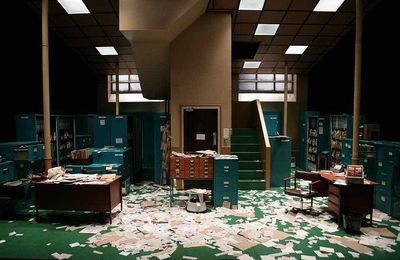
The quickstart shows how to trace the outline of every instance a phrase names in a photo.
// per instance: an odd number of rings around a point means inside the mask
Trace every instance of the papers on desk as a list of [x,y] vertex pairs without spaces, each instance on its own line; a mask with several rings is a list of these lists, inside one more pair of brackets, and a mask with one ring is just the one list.
[[346,180],[342,179],[338,179],[333,183],[336,185],[347,185]]

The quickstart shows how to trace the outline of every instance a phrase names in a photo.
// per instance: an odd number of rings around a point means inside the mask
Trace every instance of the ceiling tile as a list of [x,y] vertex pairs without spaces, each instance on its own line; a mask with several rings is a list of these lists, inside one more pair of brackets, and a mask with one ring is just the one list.
[[329,23],[332,24],[342,25],[346,25],[352,22],[355,18],[355,14],[353,13],[336,13],[332,18]]
[[285,62],[286,61],[283,61],[276,63],[276,67],[279,68],[285,68],[285,64],[287,63],[288,68],[289,68],[293,67],[296,63],[295,61]]
[[264,74],[266,74],[273,73],[273,69],[271,68],[260,68],[262,69],[258,69],[257,73]]
[[344,28],[343,26],[337,25],[326,25],[322,31],[320,33],[321,36],[335,36],[340,35]]
[[347,12],[355,12],[356,10],[356,1],[352,1],[346,0],[348,1],[344,1],[342,5],[339,7],[338,12],[346,11]]
[[[302,55],[285,55],[285,57],[284,61],[297,61],[300,57]],[[281,67],[285,67],[283,66],[285,65],[281,66]]]
[[261,12],[257,11],[238,11],[237,13],[236,22],[239,23],[257,23]]
[[300,59],[299,60],[299,61],[306,62],[313,62],[317,60],[320,56],[318,55],[301,55]]
[[99,24],[102,25],[118,25],[119,23],[117,15],[116,15],[113,13],[107,13],[103,14],[95,14],[95,17]]
[[335,39],[335,37],[334,37],[319,36],[315,38],[313,42],[313,45],[317,45],[324,46],[331,45]]
[[234,27],[234,34],[254,34],[256,28],[256,24],[236,24]]
[[300,25],[293,25],[283,24],[279,26],[277,33],[277,35],[296,35],[300,27]]
[[[56,1],[49,1],[49,14],[50,16],[54,14],[67,14],[63,7]],[[40,8],[42,7],[37,7]],[[39,2],[38,0],[37,2]]]
[[286,49],[287,51],[288,46],[278,46],[272,45],[268,48],[267,53],[268,55],[269,53],[276,54],[281,54],[285,53]]
[[81,27],[81,29],[85,34],[86,36],[93,37],[104,37],[106,36],[101,27],[99,26],[92,26],[88,27]]
[[292,12],[287,12],[287,13],[283,21],[283,23],[300,24],[304,23],[309,14],[308,12],[298,12],[290,11]]
[[118,37],[123,35],[121,33],[119,30],[118,26],[102,26],[107,35],[111,37],[116,36]]
[[333,15],[333,13],[327,12],[314,12],[313,11],[306,21],[306,24],[326,24],[330,20]]
[[132,48],[130,46],[128,47],[115,46],[115,48],[117,51],[119,55],[124,54],[126,54],[131,55],[132,53]]
[[256,35],[253,37],[254,41],[258,41],[265,45],[270,44],[273,38],[273,36],[261,35]]
[[319,31],[320,32],[323,27],[322,25],[303,25],[298,34],[301,35],[318,35]]
[[105,61],[103,57],[104,56],[102,56],[99,54],[95,56],[89,56],[85,57],[87,61],[89,61],[91,63],[104,63]]
[[309,46],[304,53],[305,54],[322,54],[325,50],[325,48],[324,47],[316,46]]
[[260,19],[260,23],[271,23],[280,24],[285,14],[285,12],[281,11],[263,11],[263,12]]
[[84,38],[85,36],[82,32],[82,31],[75,27],[63,27],[59,28],[55,28],[55,31],[60,34],[63,38]]
[[73,20],[79,25],[77,26],[96,26],[98,25],[96,21],[93,17],[92,15],[86,15],[82,14],[80,15],[76,15],[72,16]]
[[232,38],[233,41],[251,41],[253,36],[254,35],[233,35]]
[[108,63],[98,63],[97,65],[96,63],[96,68],[100,69],[101,70],[106,69],[110,69],[111,68]]
[[318,2],[318,0],[295,0],[297,1],[293,1],[290,7],[290,10],[310,11],[313,11]]
[[260,64],[260,68],[274,68],[276,66],[277,62],[264,62],[264,61]]
[[291,0],[266,0],[266,4],[264,5],[264,9],[267,10],[287,10],[290,4]]
[[108,46],[112,45],[110,41],[107,37],[94,37],[90,39],[92,40],[90,41],[92,41],[94,46]]
[[307,69],[313,65],[313,63],[309,62],[297,62],[293,67],[293,68],[300,69]]
[[71,26],[75,26],[75,25],[71,18],[67,15],[54,15],[50,16],[50,24],[51,26],[64,27]]
[[77,47],[87,47],[92,46],[92,44],[88,39],[84,38],[70,38],[72,39],[68,39],[67,42],[70,46]]
[[130,42],[124,37],[111,37],[111,40],[114,46],[130,46]]
[[248,74],[253,74],[257,73],[257,69],[243,69],[242,67],[241,72],[241,73]]
[[97,13],[101,12],[104,13],[109,12],[113,12],[117,11],[118,13],[118,9],[114,10],[109,1],[101,0],[86,0],[84,1],[91,13]]
[[268,48],[268,46],[264,45],[260,45],[257,51],[257,53],[263,54],[266,53],[266,52]]
[[92,46],[91,47],[77,48],[76,48],[79,54],[80,53],[82,55],[88,56],[93,55],[91,56],[95,56],[99,55],[98,51]]
[[111,1],[111,4],[115,11],[116,9],[117,13],[119,9],[119,0],[108,0]]
[[293,38],[293,36],[275,36],[272,42],[273,45],[288,45],[292,42]]
[[263,61],[277,61],[284,60],[284,55],[280,54],[267,54],[265,55],[264,56]]
[[296,36],[292,43],[290,44],[297,45],[309,45],[311,44],[315,37],[313,36]]
[[104,56],[104,58],[107,63],[112,63],[108,65],[115,66],[115,64],[119,61],[118,56]]
[[254,60],[258,60],[259,61],[263,60],[263,58],[264,54],[255,54],[254,56]]
[[222,10],[230,9],[230,10],[234,9],[238,9],[239,4],[239,0],[214,0],[214,8],[217,9],[224,9]]

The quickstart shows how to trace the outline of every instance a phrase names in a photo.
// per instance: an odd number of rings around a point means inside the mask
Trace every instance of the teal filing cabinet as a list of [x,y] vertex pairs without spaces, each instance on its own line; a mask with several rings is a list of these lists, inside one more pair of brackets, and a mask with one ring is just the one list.
[[15,178],[15,173],[14,162],[10,161],[6,161],[2,163],[0,163],[0,183],[3,183],[14,180]]
[[281,127],[281,113],[279,112],[264,112],[264,118],[267,130],[269,136],[275,136],[280,135],[281,132],[282,134]]
[[128,145],[128,121],[127,116],[114,116],[112,117],[111,118],[111,127],[110,131],[111,137],[110,136],[111,142],[111,146],[118,147],[127,147]]
[[214,158],[214,168],[213,191],[213,199],[214,207],[222,207],[224,202],[229,202],[232,208],[237,208],[238,204],[238,156],[230,156],[229,158],[219,157]]
[[290,177],[291,165],[291,138],[283,136],[276,136],[274,137],[270,137],[269,139],[271,147],[270,157],[271,163],[270,168],[271,166],[270,185],[272,187],[284,187],[284,178]]
[[111,138],[110,134],[111,128],[111,117],[109,116],[94,116],[93,119],[93,129],[94,147],[103,148],[101,147],[110,146],[111,144]]

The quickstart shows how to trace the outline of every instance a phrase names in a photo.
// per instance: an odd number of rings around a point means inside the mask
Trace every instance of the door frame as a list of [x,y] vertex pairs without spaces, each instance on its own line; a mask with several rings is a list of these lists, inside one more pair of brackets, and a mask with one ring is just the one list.
[[181,152],[184,152],[184,110],[188,108],[199,109],[216,109],[217,111],[217,153],[220,153],[220,148],[221,150],[220,143],[220,137],[221,117],[221,105],[180,105],[180,122],[181,127],[180,132],[181,148]]

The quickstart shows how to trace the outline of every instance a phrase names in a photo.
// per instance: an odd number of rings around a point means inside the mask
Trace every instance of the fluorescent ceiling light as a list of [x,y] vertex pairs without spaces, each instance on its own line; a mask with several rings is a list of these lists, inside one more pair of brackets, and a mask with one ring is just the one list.
[[65,10],[68,14],[89,14],[90,12],[82,0],[57,0],[60,4]]
[[316,12],[336,12],[340,6],[341,6],[344,1],[345,0],[320,0],[316,6],[313,11]]
[[240,1],[239,10],[262,10],[264,5],[265,0],[242,0]]
[[306,45],[290,45],[286,52],[284,53],[287,54],[303,54],[305,50],[306,50],[308,46]]
[[245,61],[243,67],[244,68],[259,68],[259,67],[261,63],[261,61]]
[[275,35],[279,27],[279,24],[258,24],[255,33],[255,35]]
[[96,47],[96,48],[102,56],[103,55],[118,55],[118,54],[114,47],[110,46],[111,47]]

